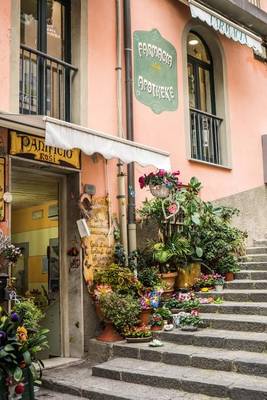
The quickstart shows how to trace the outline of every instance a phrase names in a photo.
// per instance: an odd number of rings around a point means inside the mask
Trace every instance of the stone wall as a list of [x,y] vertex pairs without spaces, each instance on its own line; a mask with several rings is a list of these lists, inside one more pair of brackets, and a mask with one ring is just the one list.
[[259,239],[263,238],[267,232],[267,187],[265,185],[246,191],[224,198],[218,199],[215,203],[219,205],[223,205],[238,208],[240,211],[240,215],[233,218],[233,224],[243,230],[246,230],[248,234],[247,244],[250,245],[252,244],[254,239]]

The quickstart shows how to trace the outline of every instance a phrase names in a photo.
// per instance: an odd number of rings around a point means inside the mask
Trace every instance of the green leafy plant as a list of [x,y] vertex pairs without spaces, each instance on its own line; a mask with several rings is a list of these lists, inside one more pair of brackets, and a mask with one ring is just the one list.
[[159,314],[162,318],[163,320],[167,321],[171,321],[172,319],[172,314],[170,310],[169,308],[168,310],[168,308],[164,306],[165,307],[158,308],[157,310],[157,314]]
[[162,327],[163,325],[163,319],[161,315],[157,312],[153,314],[151,320],[151,326],[154,327]]
[[9,316],[1,307],[0,312],[0,381],[8,390],[11,385],[21,389],[21,393],[25,391],[24,381],[27,377],[36,383],[40,383],[40,369],[37,371],[36,364],[43,366],[41,362],[37,357],[38,352],[49,346],[48,345],[46,336],[49,330],[45,329],[40,329],[36,332],[28,331],[23,322],[19,313],[14,311]]
[[142,290],[142,285],[135,276],[133,272],[128,268],[120,266],[116,264],[111,264],[109,267],[97,270],[94,275],[93,284],[93,290],[96,285],[109,285],[114,292],[118,292],[119,294],[123,294],[127,295],[128,294],[136,295]]
[[193,310],[190,314],[188,314],[186,313],[185,315],[181,316],[179,322],[182,327],[185,326],[199,326],[202,322],[198,312]]
[[40,322],[44,317],[45,316],[43,312],[35,304],[33,299],[25,299],[15,304],[14,309],[14,311],[18,313],[20,317],[21,321],[26,328],[29,329],[35,330],[39,328],[39,324]]
[[139,316],[141,311],[139,301],[130,295],[123,295],[116,293],[112,292],[100,296],[99,302],[101,311],[105,319],[111,321],[117,330],[123,334],[124,330],[137,324],[139,320]]

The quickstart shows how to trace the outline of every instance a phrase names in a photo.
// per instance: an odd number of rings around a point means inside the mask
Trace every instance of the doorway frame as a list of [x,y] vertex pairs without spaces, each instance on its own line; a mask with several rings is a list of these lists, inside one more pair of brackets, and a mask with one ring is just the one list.
[[[60,263],[60,292],[59,296],[60,300],[60,336],[61,350],[60,348],[61,357],[70,357],[70,343],[69,320],[69,271],[67,257],[67,181],[67,177],[64,173],[65,168],[61,167],[56,167],[53,165],[45,164],[46,168],[45,169],[37,169],[44,164],[37,161],[14,156],[10,156],[9,159],[9,189],[12,194],[12,173],[14,169],[13,160],[15,160],[22,164],[20,171],[24,170],[28,172],[33,164],[36,164],[37,168],[33,170],[33,174],[42,176],[43,175],[52,176],[58,178],[59,186],[58,194],[59,210],[58,228]],[[11,227],[12,211],[11,213],[12,202],[9,204],[10,208],[9,229],[11,235]],[[49,168],[54,169],[54,171],[50,171]],[[75,172],[80,173],[76,169]]]

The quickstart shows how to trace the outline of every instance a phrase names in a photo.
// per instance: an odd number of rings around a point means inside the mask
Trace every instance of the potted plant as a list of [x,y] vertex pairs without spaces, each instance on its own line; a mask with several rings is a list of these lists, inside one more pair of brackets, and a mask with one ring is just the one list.
[[[0,361],[0,390],[1,400],[4,400],[20,398],[25,400],[34,399],[34,383],[40,383],[40,372],[43,364],[37,357],[38,352],[49,346],[48,345],[46,336],[48,329],[41,329],[36,321],[34,329],[26,328],[20,315],[19,312],[12,311],[9,315],[1,308],[0,313],[0,352],[1,356]],[[37,370],[36,365],[40,365]]]
[[162,316],[158,313],[154,313],[152,316],[151,321],[151,331],[158,331],[162,330],[164,324]]
[[167,307],[163,306],[163,307],[158,308],[156,312],[157,314],[161,316],[164,322],[164,324],[167,323],[171,323],[172,321],[172,312]]
[[122,295],[118,293],[114,292],[110,292],[100,296],[99,303],[102,315],[103,315],[105,324],[105,328],[103,332],[97,337],[98,340],[103,341],[110,342],[122,340],[121,335],[126,328],[136,325],[139,321],[140,309],[140,305],[138,300],[131,295]]
[[186,331],[196,331],[201,323],[201,320],[199,316],[199,312],[195,310],[192,310],[191,313],[186,313],[186,314],[181,316],[179,320],[179,323],[181,327],[181,330]]
[[181,172],[177,171],[172,173],[164,170],[160,168],[156,173],[152,172],[147,175],[146,174],[140,177],[139,180],[140,187],[141,189],[147,186],[149,186],[151,192],[153,196],[160,198],[165,198],[169,196],[171,190],[178,188],[180,184],[178,177]]
[[150,325],[150,321],[153,309],[153,308],[157,308],[159,307],[162,290],[160,289],[156,289],[151,291],[147,291],[139,298],[141,310],[140,317],[141,324],[145,326]]
[[233,281],[235,277],[235,273],[239,272],[239,269],[235,266],[228,266],[224,269],[226,270],[225,275],[225,281],[230,282],[228,281]]
[[216,292],[222,292],[223,290],[224,284],[224,280],[223,276],[222,276],[218,274],[217,275],[217,276],[214,281],[215,288]]
[[135,343],[150,342],[152,339],[152,335],[150,327],[146,326],[142,325],[144,326],[135,326],[125,329],[124,334],[125,337],[127,342],[131,343]]

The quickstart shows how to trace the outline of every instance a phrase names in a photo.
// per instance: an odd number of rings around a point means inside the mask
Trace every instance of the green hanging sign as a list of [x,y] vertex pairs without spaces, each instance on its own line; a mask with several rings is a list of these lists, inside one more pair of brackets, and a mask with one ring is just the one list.
[[134,31],[134,89],[136,98],[142,103],[151,108],[153,112],[158,114],[164,111],[176,111],[178,104],[177,81],[177,57],[176,50],[172,44],[163,38],[157,28],[150,31]]

